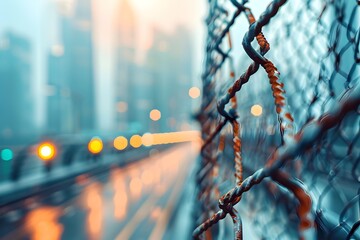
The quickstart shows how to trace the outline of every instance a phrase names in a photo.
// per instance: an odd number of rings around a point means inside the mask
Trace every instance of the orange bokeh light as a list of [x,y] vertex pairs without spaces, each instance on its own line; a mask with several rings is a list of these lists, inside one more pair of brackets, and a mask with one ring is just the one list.
[[115,149],[120,150],[124,150],[128,145],[128,141],[125,137],[121,136],[117,137],[114,140],[113,144]]
[[160,120],[161,118],[161,112],[157,109],[153,109],[152,111],[151,109],[149,116],[151,120],[156,121]]
[[139,148],[142,144],[142,137],[139,135],[133,135],[130,140],[130,142],[131,146],[135,148]]
[[195,99],[199,97],[200,97],[201,92],[199,88],[197,87],[194,87],[190,88],[188,93],[191,98]]
[[58,221],[61,214],[61,212],[59,209],[50,207],[40,207],[40,208],[33,210],[26,216],[25,221],[25,228],[28,233],[30,238],[36,240],[46,240],[44,239],[53,240],[60,240],[64,229],[62,224]]
[[93,184],[88,186],[85,190],[85,196],[86,206],[88,209],[87,224],[87,228],[90,239],[98,239],[101,234],[103,218],[103,201],[101,195],[101,188],[99,184],[95,183]]
[[255,106],[254,104],[251,108],[251,114],[257,117],[262,115],[262,106],[261,106],[257,104]]
[[151,146],[153,141],[153,139],[152,134],[148,133],[147,133],[143,135],[142,138],[142,144],[145,146]]
[[113,200],[114,206],[114,215],[116,219],[121,220],[125,218],[127,213],[128,203],[128,198],[125,184],[125,180],[123,176],[119,175],[120,174],[119,172],[115,172],[113,176],[113,185],[115,193],[114,196]]
[[55,144],[54,144],[50,142],[43,142],[45,143],[41,143],[38,147],[37,152],[39,158],[45,161],[49,161],[54,159],[56,155],[56,148]]
[[190,142],[195,141],[200,139],[200,133],[197,131],[183,131],[181,132],[176,132],[162,133],[152,134],[152,145],[168,144],[175,143],[186,142]]

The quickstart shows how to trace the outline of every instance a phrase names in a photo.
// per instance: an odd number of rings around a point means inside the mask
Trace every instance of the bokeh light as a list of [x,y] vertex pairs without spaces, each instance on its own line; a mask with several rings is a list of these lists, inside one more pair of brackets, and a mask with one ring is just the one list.
[[161,113],[158,109],[155,109],[151,110],[151,111],[149,115],[150,119],[154,121],[157,121],[161,119]]
[[114,140],[113,144],[115,149],[120,150],[124,150],[128,145],[128,141],[125,137],[121,136],[117,137]]
[[51,48],[51,53],[55,56],[59,57],[64,55],[64,46],[60,45],[53,45]]
[[13,151],[10,149],[3,149],[1,152],[1,156],[2,160],[7,161],[9,161],[13,159]]
[[152,134],[148,133],[145,133],[142,137],[142,144],[145,146],[151,146],[153,142],[153,138]]
[[199,97],[200,97],[201,92],[199,88],[197,87],[194,87],[190,88],[188,93],[191,98],[195,99]]
[[35,209],[29,212],[24,219],[25,229],[28,234],[30,235],[26,236],[30,239],[37,239],[35,240],[44,239],[61,239],[62,234],[64,230],[63,225],[59,221],[62,211],[58,208],[47,206],[43,206]]
[[142,144],[142,137],[139,135],[133,135],[130,140],[130,145],[134,148],[139,148]]
[[128,104],[126,102],[120,101],[122,102],[118,102],[117,105],[117,110],[120,114],[121,113],[127,112],[128,108]]
[[95,137],[91,139],[88,144],[88,149],[90,153],[95,154],[99,154],[103,149],[103,143],[101,139],[97,137]]
[[262,115],[262,106],[261,106],[257,104],[255,106],[254,104],[251,108],[251,114],[257,117]]
[[201,141],[200,134],[198,131],[182,131],[180,132],[176,132],[160,133],[152,134],[152,145],[157,145],[168,144],[184,142]]
[[44,142],[39,145],[37,152],[39,158],[45,161],[49,161],[54,159],[56,155],[56,148],[55,144],[54,144],[50,142]]

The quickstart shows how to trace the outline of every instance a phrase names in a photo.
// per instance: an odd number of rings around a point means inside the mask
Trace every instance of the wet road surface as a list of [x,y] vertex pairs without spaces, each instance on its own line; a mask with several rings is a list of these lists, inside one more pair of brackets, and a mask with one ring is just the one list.
[[166,231],[169,221],[184,187],[184,182],[189,175],[189,171],[198,153],[199,146],[195,143],[187,143],[172,147],[159,153],[153,153],[148,157],[135,162],[123,167],[112,168],[110,172],[90,177],[85,174],[77,177],[76,183],[58,191],[45,195],[34,196],[7,207],[0,208],[0,238],[8,240],[21,239],[49,240],[64,239],[162,239]]

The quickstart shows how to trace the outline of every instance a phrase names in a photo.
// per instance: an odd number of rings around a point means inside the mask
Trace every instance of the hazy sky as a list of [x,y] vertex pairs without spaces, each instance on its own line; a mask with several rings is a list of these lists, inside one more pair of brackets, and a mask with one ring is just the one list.
[[[44,100],[44,90],[46,83],[46,61],[48,52],[52,44],[56,43],[58,39],[56,25],[56,16],[54,6],[54,2],[61,1],[73,1],[71,0],[37,0],[33,1],[25,0],[0,0],[0,35],[9,30],[15,32],[29,39],[32,45],[34,63],[33,70],[32,86],[35,94],[36,108],[35,116],[38,124],[41,125],[44,120],[45,109]],[[169,32],[174,31],[176,26],[180,25],[184,25],[193,31],[195,38],[194,43],[198,50],[196,60],[199,64],[198,71],[200,71],[203,33],[202,28],[202,20],[204,19],[206,0],[128,0],[134,6],[138,19],[138,33],[140,46],[151,38],[151,31],[154,27]],[[95,68],[97,77],[110,70],[109,65],[111,60],[107,59],[108,53],[111,49],[107,47],[106,36],[111,37],[107,35],[111,29],[109,22],[115,13],[116,6],[121,0],[93,0],[96,25],[94,40],[97,48],[96,53],[97,59]],[[109,81],[97,79],[97,98],[100,100],[99,105],[105,105],[108,103],[101,100],[111,86]],[[109,110],[105,108],[101,108],[104,114]],[[106,120],[99,125],[107,125]],[[112,76],[108,73],[107,79]],[[199,77],[200,72],[197,73]]]
[[[136,30],[138,51],[137,54],[138,63],[143,63],[144,57],[147,49],[152,41],[152,37],[153,29],[156,28],[171,34],[179,25],[184,26],[190,30],[193,37],[194,53],[194,81],[200,82],[201,71],[204,34],[203,22],[206,3],[204,0],[199,1],[187,0],[128,0],[133,8],[136,16]],[[119,4],[121,0],[94,0],[94,17],[96,21],[95,30],[95,38],[97,62],[97,70],[96,74],[97,78],[102,80],[97,82],[98,94],[98,112],[100,117],[99,122],[100,128],[106,130],[112,126],[112,122],[114,112],[111,101],[113,98],[112,85],[115,63],[113,58],[114,54],[112,46],[112,41],[114,38],[114,26],[119,9]]]
[[42,110],[40,104],[42,97],[39,93],[41,87],[45,81],[44,76],[45,65],[44,51],[48,45],[46,37],[44,36],[49,25],[47,21],[45,21],[47,4],[47,0],[26,1],[28,0],[0,0],[0,14],[1,18],[0,25],[0,34],[2,34],[6,31],[12,31],[29,39],[31,43],[33,52],[32,51],[33,57],[35,63],[33,67],[33,76],[32,80],[35,94],[35,100],[37,108],[35,113],[38,124],[42,117],[41,112]]
[[[45,96],[44,91],[46,84],[47,55],[51,46],[59,41],[55,2],[62,1],[70,2],[74,0],[0,0],[0,34],[9,29],[29,39],[32,45],[34,62],[32,84],[35,96],[36,110],[35,114],[38,125],[44,124],[45,114]],[[143,61],[144,51],[152,37],[152,30],[156,28],[171,33],[180,25],[187,27],[192,32],[194,39],[195,56],[193,60],[195,72],[193,81],[199,86],[202,64],[203,42],[205,38],[205,27],[203,23],[207,10],[207,0],[128,0],[134,8],[137,19],[137,33],[138,37],[137,44],[140,48],[139,61]],[[114,18],[118,10],[117,6],[122,0],[93,0],[95,25],[94,26],[95,62],[97,110],[101,118],[97,120],[102,129],[110,125],[112,108],[111,101],[111,79],[113,79],[113,67],[111,42],[114,26]],[[233,42],[240,42],[247,27],[237,25],[232,30]],[[256,16],[264,9],[252,2],[250,4]],[[235,51],[242,50],[241,44],[235,44]],[[267,4],[270,0],[263,1]]]

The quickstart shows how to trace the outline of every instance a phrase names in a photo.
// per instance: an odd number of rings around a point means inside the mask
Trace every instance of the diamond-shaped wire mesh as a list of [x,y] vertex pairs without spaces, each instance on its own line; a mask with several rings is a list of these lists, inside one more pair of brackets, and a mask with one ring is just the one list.
[[[206,20],[207,28],[206,54],[203,81],[203,97],[198,119],[202,128],[203,146],[197,172],[198,199],[195,214],[198,225],[193,234],[195,238],[222,239],[230,236],[239,239],[254,234],[260,239],[360,239],[360,139],[360,120],[358,107],[360,102],[360,51],[359,46],[360,2],[356,0],[274,0],[267,6],[261,1],[209,0],[209,13]],[[227,222],[220,224],[226,216],[230,216],[234,225],[229,227]],[[261,9],[262,13],[257,16],[252,12],[253,8]],[[233,230],[233,234],[226,233],[229,228]]]

